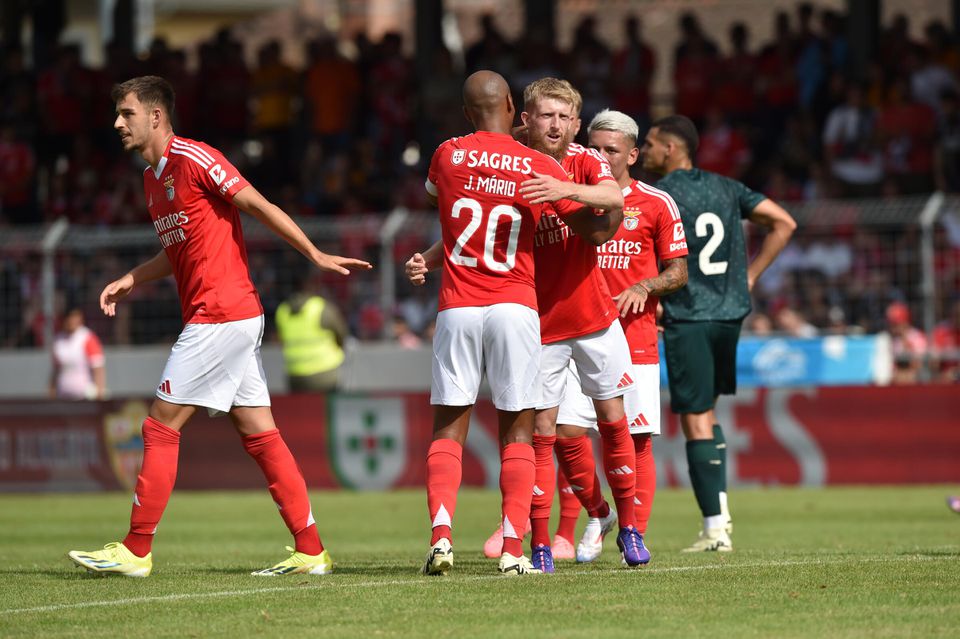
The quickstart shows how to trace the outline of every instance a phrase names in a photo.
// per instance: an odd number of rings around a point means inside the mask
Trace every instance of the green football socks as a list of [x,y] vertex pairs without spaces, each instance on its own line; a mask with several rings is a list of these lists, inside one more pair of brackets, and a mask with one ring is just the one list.
[[704,517],[717,516],[721,514],[720,499],[719,495],[723,479],[723,465],[714,440],[691,440],[686,442],[686,450],[690,479],[700,509]]

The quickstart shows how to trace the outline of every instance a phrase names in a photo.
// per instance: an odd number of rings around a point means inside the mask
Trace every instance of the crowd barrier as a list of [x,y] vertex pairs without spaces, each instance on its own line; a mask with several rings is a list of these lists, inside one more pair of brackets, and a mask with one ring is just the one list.
[[[736,397],[723,397],[716,410],[725,430],[731,483],[737,485],[804,485],[930,483],[960,482],[960,395],[953,386],[926,385],[906,387],[806,387],[741,390]],[[424,486],[424,464],[432,427],[432,413],[426,393],[393,394],[284,395],[274,398],[273,413],[311,488],[343,488],[371,490]],[[141,423],[149,405],[147,398],[94,403],[0,401],[0,491],[71,491],[132,489],[142,457]],[[183,432],[177,487],[183,489],[241,489],[262,487],[263,480],[254,462],[245,453],[228,419],[198,414]],[[499,467],[495,409],[487,399],[477,403],[464,456],[463,485],[496,487]],[[665,399],[663,433],[654,443],[660,485],[675,486],[688,483],[683,437]]]

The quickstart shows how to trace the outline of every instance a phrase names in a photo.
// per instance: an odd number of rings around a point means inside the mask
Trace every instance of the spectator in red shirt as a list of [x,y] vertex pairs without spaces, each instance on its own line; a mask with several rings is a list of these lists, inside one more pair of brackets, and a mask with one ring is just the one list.
[[748,50],[749,32],[744,22],[737,22],[732,25],[729,33],[732,52],[720,61],[720,69],[722,80],[716,88],[715,97],[716,104],[723,110],[734,123],[748,122],[756,109],[756,100],[754,84],[758,67],[758,57]]
[[33,152],[29,145],[18,139],[11,123],[5,122],[0,125],[0,219],[16,224],[20,223],[39,222],[34,217],[32,188],[35,174],[36,164]]
[[640,18],[631,15],[625,22],[626,45],[614,54],[612,62],[611,82],[613,104],[615,109],[627,114],[637,121],[641,130],[645,130],[649,122],[650,98],[650,86],[656,63],[656,58],[652,49],[643,41],[641,33],[642,25]]
[[706,41],[697,34],[688,43],[685,55],[677,61],[674,73],[675,99],[675,112],[685,114],[701,128],[706,113],[706,108],[712,99],[712,83],[717,71],[718,60],[710,54]]
[[880,110],[877,121],[877,133],[884,156],[884,166],[886,174],[895,176],[901,192],[906,194],[928,192],[933,189],[933,153],[937,124],[936,114],[933,109],[913,98],[909,83],[904,77],[899,77],[888,92],[886,105]]
[[697,164],[700,169],[720,174],[741,181],[751,160],[751,152],[745,137],[725,120],[723,113],[715,106],[711,106],[707,112],[705,124],[701,132],[699,148],[697,154]]
[[940,381],[947,382],[960,382],[960,298],[956,298],[952,304],[948,318],[936,326],[933,332],[932,367]]

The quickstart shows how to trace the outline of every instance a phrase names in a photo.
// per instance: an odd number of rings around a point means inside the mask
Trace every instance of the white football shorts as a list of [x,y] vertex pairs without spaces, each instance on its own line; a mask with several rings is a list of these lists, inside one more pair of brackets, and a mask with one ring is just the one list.
[[[624,408],[631,434],[645,434],[660,435],[661,427],[660,364],[633,364],[633,378],[635,383],[632,389],[624,394]],[[598,425],[593,400],[581,392],[579,376],[572,362],[567,371],[568,377],[564,397],[560,405],[557,424],[579,426],[585,428],[596,429]]]
[[479,307],[462,307],[447,309],[438,313],[433,345],[431,405],[464,406],[475,404],[484,371],[491,390],[493,402],[497,410],[518,411],[536,407],[540,401],[541,388],[540,367],[540,327],[538,312],[521,304],[505,303]]
[[271,405],[261,358],[260,348],[264,327],[263,315],[247,319],[223,323],[201,324],[186,324],[172,350],[166,364],[156,396],[170,403],[205,407],[213,415],[229,411],[234,406],[254,407]]
[[593,333],[542,346],[541,369],[543,380],[543,397],[538,409],[552,408],[561,404],[567,384],[567,367],[572,360],[575,364],[579,375],[579,388],[589,397],[600,400],[610,399],[624,394],[633,385],[630,349],[619,320],[615,319],[609,327]]

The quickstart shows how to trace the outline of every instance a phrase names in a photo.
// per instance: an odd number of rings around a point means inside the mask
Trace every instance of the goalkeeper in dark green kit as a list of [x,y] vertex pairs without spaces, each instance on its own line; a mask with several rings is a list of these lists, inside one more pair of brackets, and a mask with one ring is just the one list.
[[[680,210],[689,250],[687,287],[662,300],[665,351],[672,410],[679,415],[684,434],[691,483],[703,517],[703,531],[686,552],[730,551],[732,526],[727,504],[726,481],[726,446],[721,426],[717,424],[714,409],[718,395],[736,393],[736,352],[742,320],[751,310],[750,292],[755,282],[786,245],[797,225],[787,211],[771,200],[734,180],[693,167],[699,139],[694,123],[683,115],[672,115],[653,122],[641,149],[644,170],[665,176],[655,185],[672,196]],[[748,260],[742,224],[744,218],[769,229],[756,256]]]

